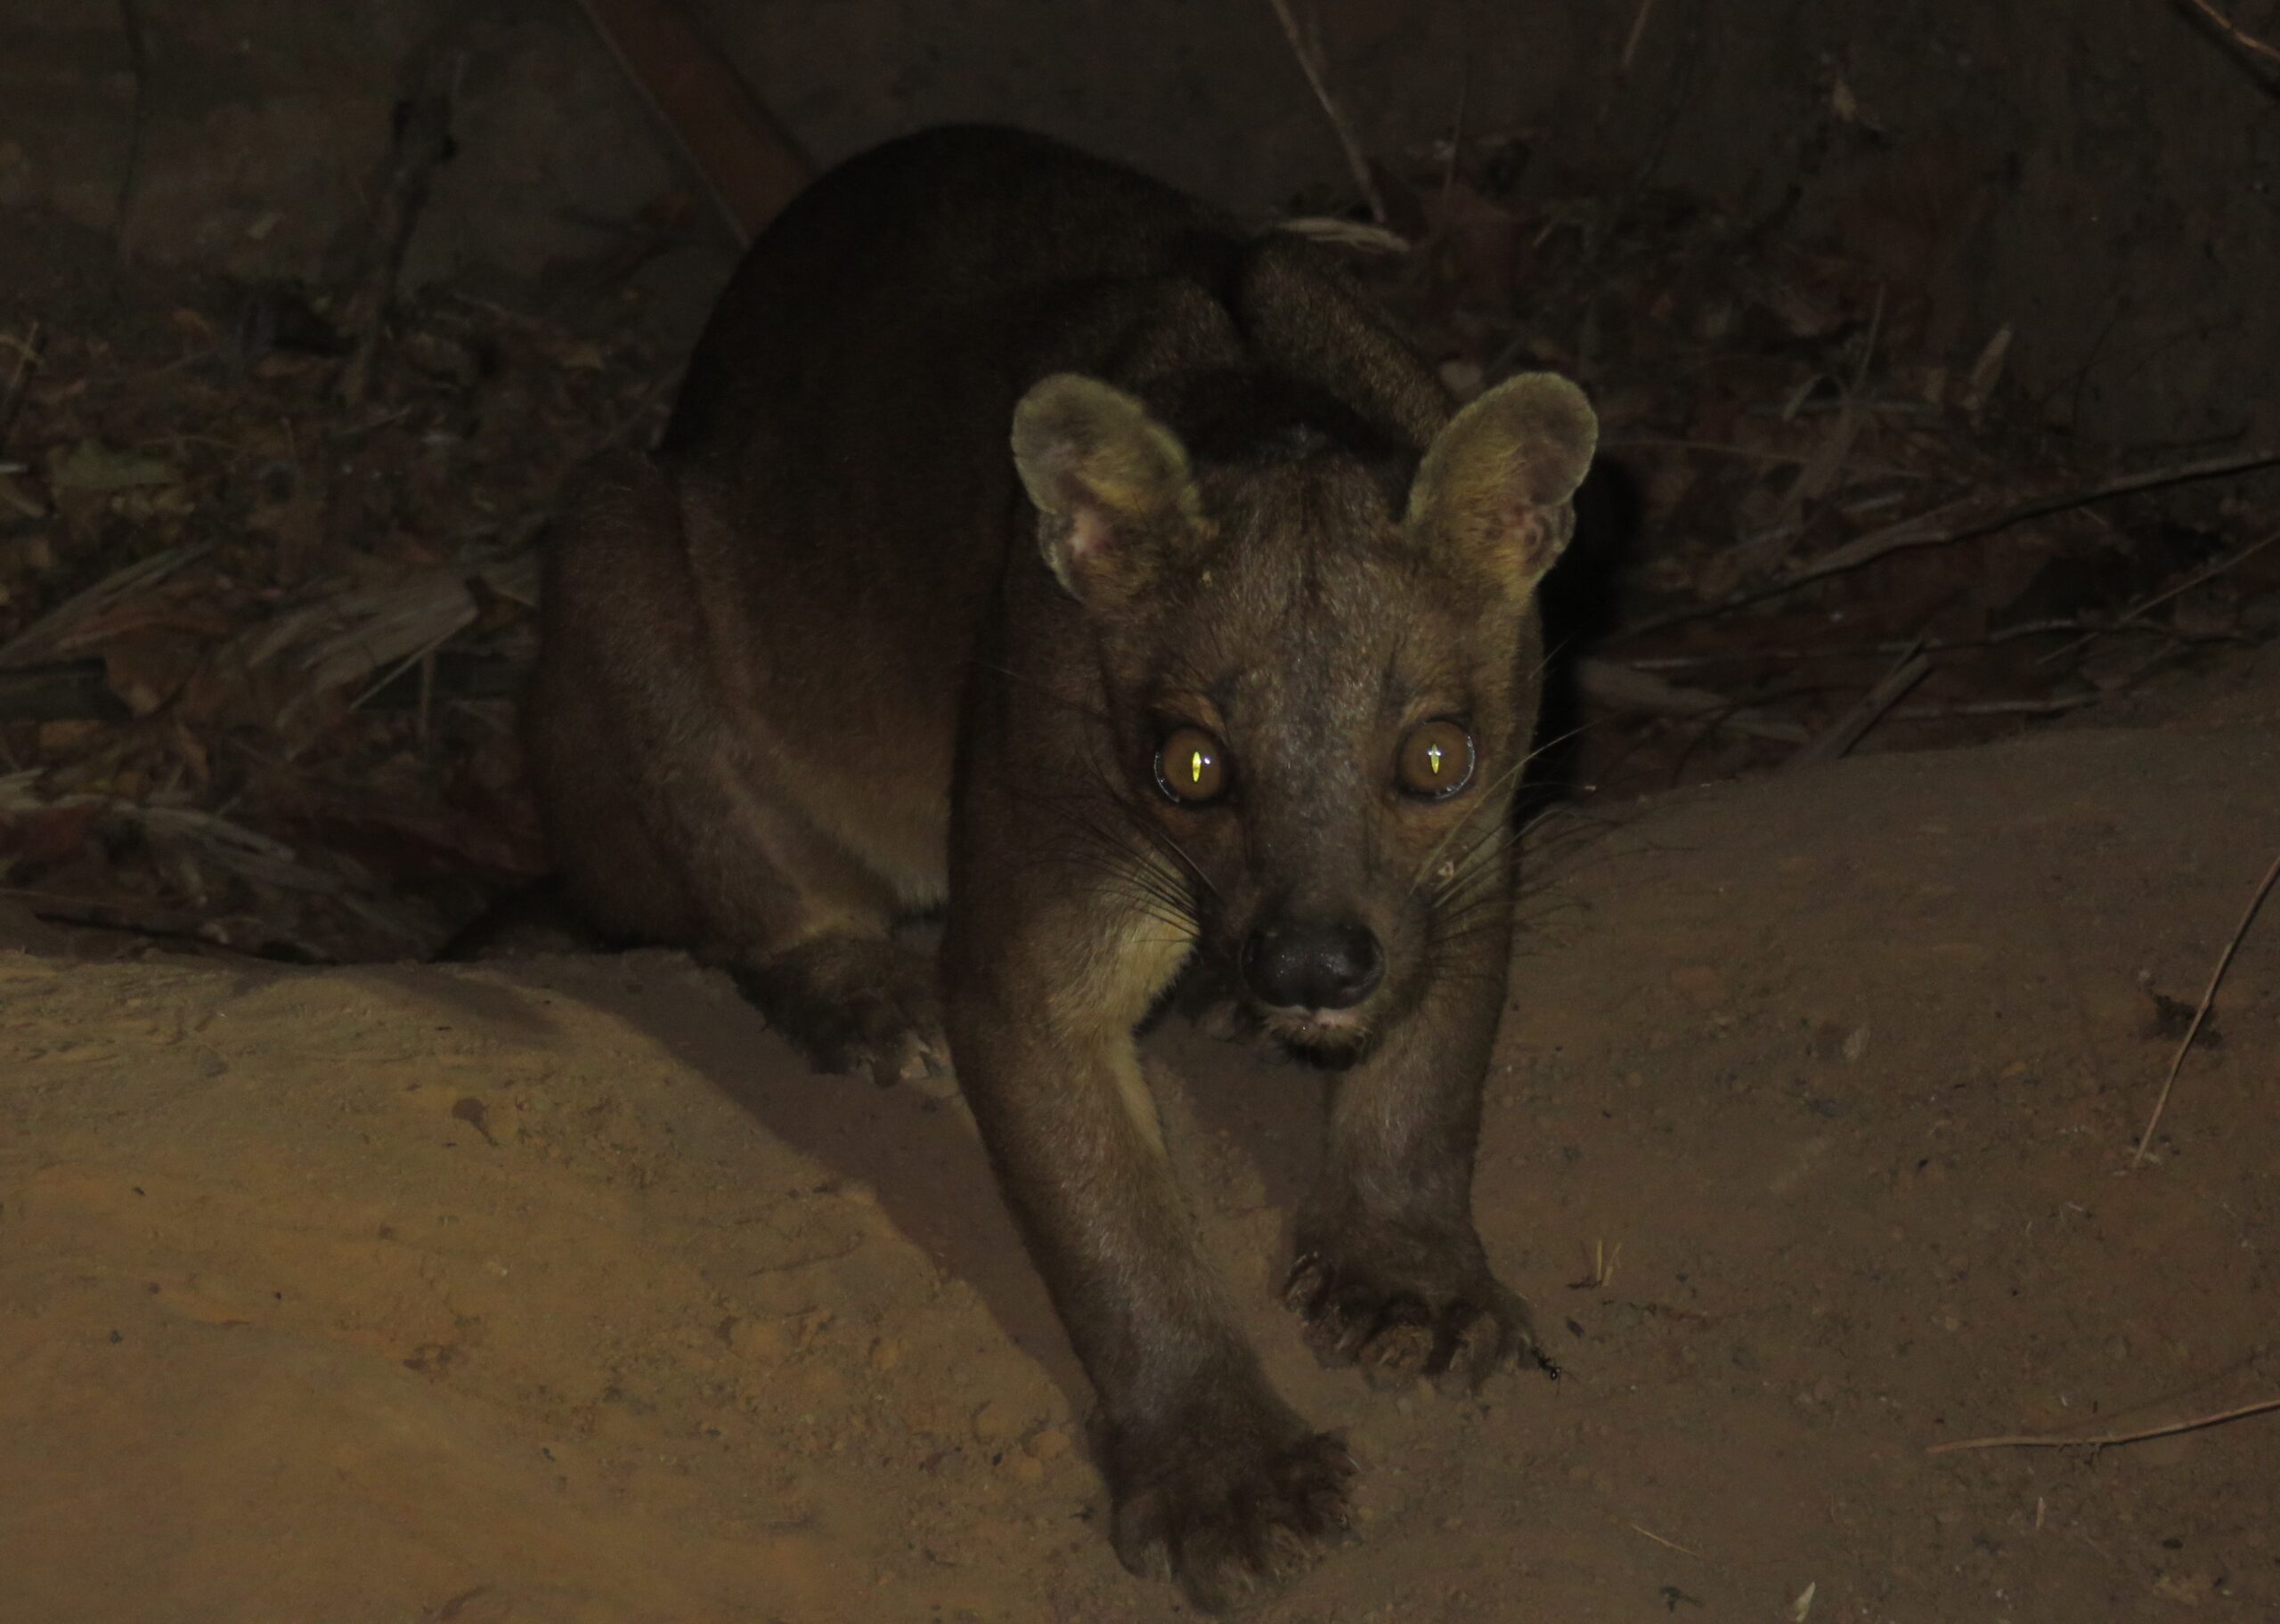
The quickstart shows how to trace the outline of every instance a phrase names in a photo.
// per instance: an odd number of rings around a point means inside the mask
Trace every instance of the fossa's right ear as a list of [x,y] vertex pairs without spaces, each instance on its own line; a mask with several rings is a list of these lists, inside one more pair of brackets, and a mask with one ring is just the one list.
[[1027,493],[1040,515],[1039,548],[1057,580],[1079,601],[1095,606],[1128,597],[1144,587],[1160,557],[1199,523],[1198,501],[1186,453],[1177,437],[1151,416],[1138,400],[1100,381],[1074,374],[1054,374],[1038,382],[1021,399],[1013,418],[1012,445],[1015,466]]

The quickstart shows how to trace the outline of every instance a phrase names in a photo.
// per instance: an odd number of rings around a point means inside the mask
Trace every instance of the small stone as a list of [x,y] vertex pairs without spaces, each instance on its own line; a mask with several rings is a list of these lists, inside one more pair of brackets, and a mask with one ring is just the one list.
[[1706,965],[1689,965],[1673,970],[1668,978],[1671,987],[1706,1011],[1724,1001],[1725,990],[1724,978],[1715,968]]
[[900,1343],[890,1338],[882,1337],[874,1342],[869,1351],[868,1362],[873,1369],[882,1372],[891,1371],[900,1363],[902,1356],[902,1348]]
[[730,1348],[738,1357],[765,1363],[779,1363],[787,1351],[787,1342],[781,1327],[772,1322],[746,1318],[732,1321],[728,1329],[728,1341]]
[[993,1445],[1010,1438],[1015,1431],[1014,1417],[1009,1408],[998,1401],[989,1401],[973,1412],[970,1423],[973,1434],[980,1443]]
[[1067,1455],[1072,1447],[1072,1441],[1067,1432],[1058,1427],[1048,1426],[1040,1429],[1029,1438],[1024,1446],[1028,1453],[1040,1461],[1050,1462]]
[[1032,1483],[1041,1481],[1047,1472],[1045,1464],[1027,1453],[1011,1453],[1005,1457],[1001,1470],[1016,1482]]

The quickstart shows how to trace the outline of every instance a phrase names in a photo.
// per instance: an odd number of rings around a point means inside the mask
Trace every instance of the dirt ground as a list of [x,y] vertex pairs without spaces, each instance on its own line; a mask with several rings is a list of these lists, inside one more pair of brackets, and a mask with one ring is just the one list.
[[[2268,1620],[2280,1616],[2279,1414],[2122,1446],[1926,1454],[1927,1446],[1996,1433],[2129,1430],[2280,1394],[2280,1151],[2269,1129],[2280,1025],[2280,941],[2268,920],[2247,937],[2143,1169],[2126,1166],[2177,1035],[2280,832],[2280,667],[2137,727],[2084,722],[1980,750],[1873,757],[1551,820],[1538,844],[1511,1007],[1492,1076],[1477,1207],[1493,1256],[1533,1302],[1567,1377],[1394,1397],[1312,1364],[1270,1293],[1316,1100],[1310,1075],[1168,1020],[1151,1039],[1175,1141],[1219,1258],[1276,1379],[1364,1458],[1359,1539],[1257,1615],[1270,1620]],[[1102,1538],[1103,1490],[1082,1446],[1087,1390],[998,1206],[955,1092],[809,1076],[722,980],[666,954],[444,970],[84,962],[0,953],[0,1613],[12,1620],[1064,1620],[1181,1617],[1170,1592],[1127,1579]]]

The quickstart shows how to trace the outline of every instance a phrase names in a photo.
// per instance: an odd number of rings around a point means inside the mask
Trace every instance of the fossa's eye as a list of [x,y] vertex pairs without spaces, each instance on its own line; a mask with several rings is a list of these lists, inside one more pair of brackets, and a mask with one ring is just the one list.
[[1477,759],[1473,740],[1462,725],[1445,718],[1426,721],[1412,730],[1401,744],[1396,760],[1396,776],[1403,790],[1412,795],[1434,800],[1445,798],[1464,788],[1472,779]]
[[1203,729],[1181,726],[1166,735],[1159,745],[1154,769],[1159,787],[1176,803],[1199,808],[1218,800],[1228,788],[1228,770],[1221,744]]

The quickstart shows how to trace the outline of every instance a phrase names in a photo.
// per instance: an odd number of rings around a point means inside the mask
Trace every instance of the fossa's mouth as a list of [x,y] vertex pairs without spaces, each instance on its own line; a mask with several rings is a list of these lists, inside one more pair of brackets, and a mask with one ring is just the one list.
[[1309,1058],[1331,1061],[1349,1059],[1368,1043],[1373,1026],[1366,1009],[1332,1010],[1305,1010],[1283,1008],[1254,1008],[1266,1032],[1288,1047]]

